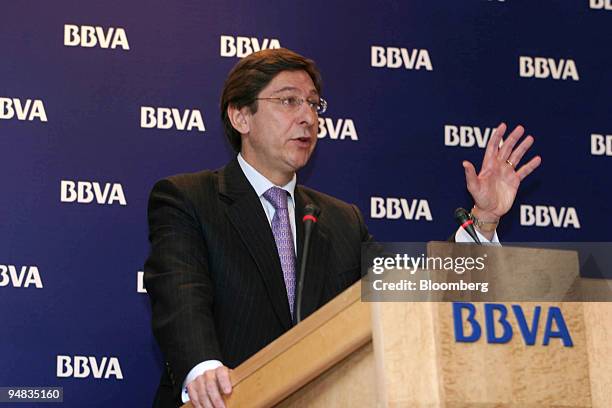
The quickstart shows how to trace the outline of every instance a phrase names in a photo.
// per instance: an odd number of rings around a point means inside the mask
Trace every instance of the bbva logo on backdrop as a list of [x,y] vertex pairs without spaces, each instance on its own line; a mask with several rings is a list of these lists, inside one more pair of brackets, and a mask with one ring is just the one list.
[[444,125],[444,145],[447,146],[471,147],[476,146],[480,148],[485,148],[489,140],[496,128],[492,127],[488,127],[482,128],[477,126],[461,125]]
[[127,202],[125,196],[121,183],[101,183],[94,181],[82,181],[60,180],[60,201],[70,203],[75,202],[83,204],[90,204],[94,202],[101,205],[110,205],[118,203],[122,206],[126,206]]
[[91,48],[98,46],[104,49],[116,49],[119,47],[126,51],[130,49],[126,32],[124,28],[118,27],[110,27],[106,29],[100,26],[78,25],[64,24],[64,46]]
[[140,127],[149,129],[153,128],[160,129],[173,129],[183,131],[183,130],[190,131],[194,129],[200,132],[205,132],[205,127],[201,111],[197,109],[187,109],[181,110],[177,108],[158,107],[140,106]]
[[428,200],[424,199],[414,199],[410,200],[405,198],[384,197],[371,197],[370,206],[370,217],[373,219],[385,219],[396,220],[403,217],[406,220],[422,220],[431,221],[433,220]]
[[328,117],[322,118],[318,118],[318,138],[321,139],[328,137],[332,140],[343,140],[348,139],[354,141],[358,141],[358,135],[353,120],[348,118],[334,119]]
[[612,10],[612,0],[589,0],[589,7],[592,9],[599,9]]
[[552,226],[556,228],[567,228],[572,227],[579,230],[581,227],[578,215],[576,209],[573,207],[559,207],[544,205],[523,205],[520,206],[520,225],[525,226],[547,227]]
[[123,375],[118,357],[108,357],[104,356],[98,359],[94,356],[81,356],[57,355],[56,364],[56,376],[59,378],[85,378],[92,377],[98,379],[108,379],[112,377],[118,380],[123,380]]
[[147,293],[146,289],[144,285],[144,272],[142,271],[137,271],[137,287],[136,289],[137,293]]
[[20,98],[0,97],[0,119],[5,120],[16,119],[20,121],[32,121],[37,120],[41,122],[48,122],[47,117],[43,101],[39,99],[25,99],[23,102]]
[[612,156],[612,135],[591,134],[591,154],[598,156]]
[[417,70],[424,69],[428,71],[432,71],[433,67],[428,49],[412,49],[393,47],[375,46],[371,46],[371,66],[381,68],[398,68],[403,67],[408,70]]
[[575,81],[579,81],[579,76],[576,64],[573,59],[559,59],[543,57],[519,56],[519,73],[520,77],[529,78],[547,79],[564,80],[570,78]]
[[277,49],[282,47],[279,40],[275,38],[270,39],[266,38],[260,39],[254,37],[234,36],[228,35],[220,35],[220,57],[234,57],[243,58],[251,54],[251,53],[266,49]]
[[0,287],[28,288],[33,287],[38,289],[43,288],[43,284],[41,278],[39,269],[36,265],[19,267],[15,265],[0,265]]

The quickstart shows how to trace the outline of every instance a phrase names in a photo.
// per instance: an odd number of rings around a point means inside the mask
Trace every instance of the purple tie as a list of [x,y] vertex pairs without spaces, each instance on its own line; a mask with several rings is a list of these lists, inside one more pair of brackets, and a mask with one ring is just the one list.
[[264,198],[275,208],[275,212],[271,224],[280,260],[287,292],[291,315],[293,315],[295,288],[295,266],[296,262],[293,237],[289,220],[287,191],[277,187],[272,187],[263,194]]

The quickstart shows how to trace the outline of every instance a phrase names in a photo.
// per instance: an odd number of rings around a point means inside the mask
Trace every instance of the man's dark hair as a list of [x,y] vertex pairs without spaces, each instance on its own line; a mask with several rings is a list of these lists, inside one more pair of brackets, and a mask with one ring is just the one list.
[[226,136],[235,151],[240,153],[241,147],[241,135],[232,125],[226,111],[230,105],[238,109],[247,106],[253,114],[257,112],[258,106],[256,98],[263,89],[282,71],[294,71],[303,70],[310,76],[318,93],[321,94],[322,83],[320,73],[314,61],[287,49],[282,48],[263,50],[249,55],[236,64],[229,74],[225,82],[221,98],[221,116]]

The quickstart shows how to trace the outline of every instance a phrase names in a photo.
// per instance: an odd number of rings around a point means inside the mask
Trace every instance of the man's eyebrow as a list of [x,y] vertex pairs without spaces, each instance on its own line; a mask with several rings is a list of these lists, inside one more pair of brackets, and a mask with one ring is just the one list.
[[[300,90],[296,87],[290,86],[286,86],[284,87],[279,89],[272,92],[272,95],[280,93],[287,91],[295,91]],[[315,88],[310,91],[310,95],[318,95],[318,93]]]

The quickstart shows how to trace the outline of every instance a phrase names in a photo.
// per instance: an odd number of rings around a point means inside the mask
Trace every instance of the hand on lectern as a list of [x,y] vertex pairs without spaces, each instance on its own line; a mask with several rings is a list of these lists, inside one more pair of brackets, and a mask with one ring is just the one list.
[[[509,211],[513,204],[520,182],[541,164],[541,156],[536,156],[519,168],[517,167],[524,155],[534,142],[534,138],[530,134],[515,148],[518,141],[524,134],[524,128],[520,125],[515,128],[504,141],[503,146],[499,146],[508,127],[502,122],[493,133],[488,142],[480,171],[477,175],[474,165],[468,161],[463,161],[463,165],[468,189],[474,200],[474,208],[471,213],[483,223],[495,226],[501,217]],[[490,230],[480,230],[489,239],[494,235],[494,228]]]
[[229,374],[230,372],[229,368],[225,366],[221,366],[215,369],[206,371],[187,385],[188,394],[192,405],[196,408],[225,408],[224,401],[222,395],[229,395],[232,391],[232,387]]

